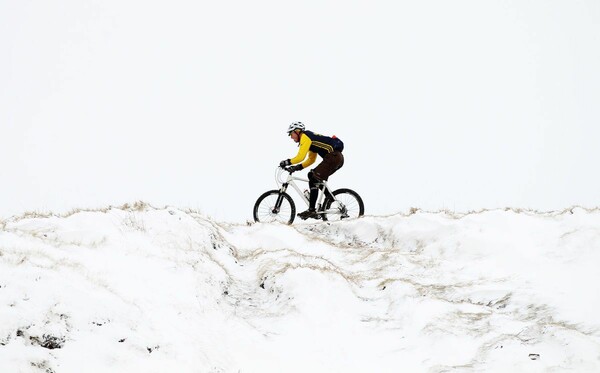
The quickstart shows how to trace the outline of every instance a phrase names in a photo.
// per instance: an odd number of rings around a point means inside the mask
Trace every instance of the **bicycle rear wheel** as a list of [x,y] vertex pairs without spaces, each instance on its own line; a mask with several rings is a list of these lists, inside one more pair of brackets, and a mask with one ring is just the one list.
[[286,193],[282,193],[278,190],[272,190],[266,192],[259,197],[254,206],[253,214],[255,222],[278,222],[288,224],[292,224],[294,220],[296,211],[294,202],[290,196]]
[[343,189],[339,189],[333,192],[335,199],[327,198],[324,203],[325,211],[322,215],[323,220],[328,220],[332,221],[356,218],[364,215],[364,204],[361,197],[355,191],[344,188]]

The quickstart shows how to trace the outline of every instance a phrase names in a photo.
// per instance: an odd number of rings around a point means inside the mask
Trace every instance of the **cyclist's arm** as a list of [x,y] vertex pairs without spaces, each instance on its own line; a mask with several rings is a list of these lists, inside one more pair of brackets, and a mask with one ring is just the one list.
[[290,159],[291,164],[296,164],[301,162],[305,159],[310,147],[312,142],[310,138],[303,133],[302,134],[300,140],[300,148],[297,155],[294,158]]
[[317,153],[310,151],[308,153],[308,158],[302,164],[303,169],[308,167],[314,163],[316,159],[317,155]]

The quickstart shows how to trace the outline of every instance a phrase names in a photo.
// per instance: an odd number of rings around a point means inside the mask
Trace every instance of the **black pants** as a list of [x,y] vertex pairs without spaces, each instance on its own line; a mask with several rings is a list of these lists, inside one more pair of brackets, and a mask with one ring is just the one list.
[[335,151],[326,155],[321,163],[312,171],[315,178],[320,181],[327,181],[329,176],[334,173],[343,166],[344,162],[344,158],[341,152]]
[[321,181],[327,181],[330,176],[343,166],[344,162],[344,158],[341,152],[337,152],[328,153],[320,164],[308,174],[310,191],[310,202],[309,209],[315,209],[316,202],[318,195],[318,188]]

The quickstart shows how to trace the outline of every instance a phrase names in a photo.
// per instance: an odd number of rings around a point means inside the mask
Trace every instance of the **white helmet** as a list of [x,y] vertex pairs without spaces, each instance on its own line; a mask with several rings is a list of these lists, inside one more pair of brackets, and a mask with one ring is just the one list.
[[292,132],[296,130],[306,131],[305,130],[305,125],[301,122],[295,122],[289,125],[288,130],[287,129],[288,136]]

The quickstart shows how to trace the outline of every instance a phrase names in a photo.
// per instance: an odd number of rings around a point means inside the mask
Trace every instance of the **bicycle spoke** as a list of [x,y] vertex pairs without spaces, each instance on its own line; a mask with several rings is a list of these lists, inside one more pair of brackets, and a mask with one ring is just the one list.
[[260,221],[265,222],[272,222],[279,221],[277,222],[287,223],[292,211],[291,207],[287,201],[283,200],[278,212],[273,211],[277,202],[278,196],[274,194],[265,198],[258,208],[257,214]]
[[359,202],[356,197],[352,194],[348,193],[340,193],[335,196],[336,200],[331,203],[328,207],[327,219],[332,220],[341,220],[360,217],[361,213],[360,212],[361,208]]

